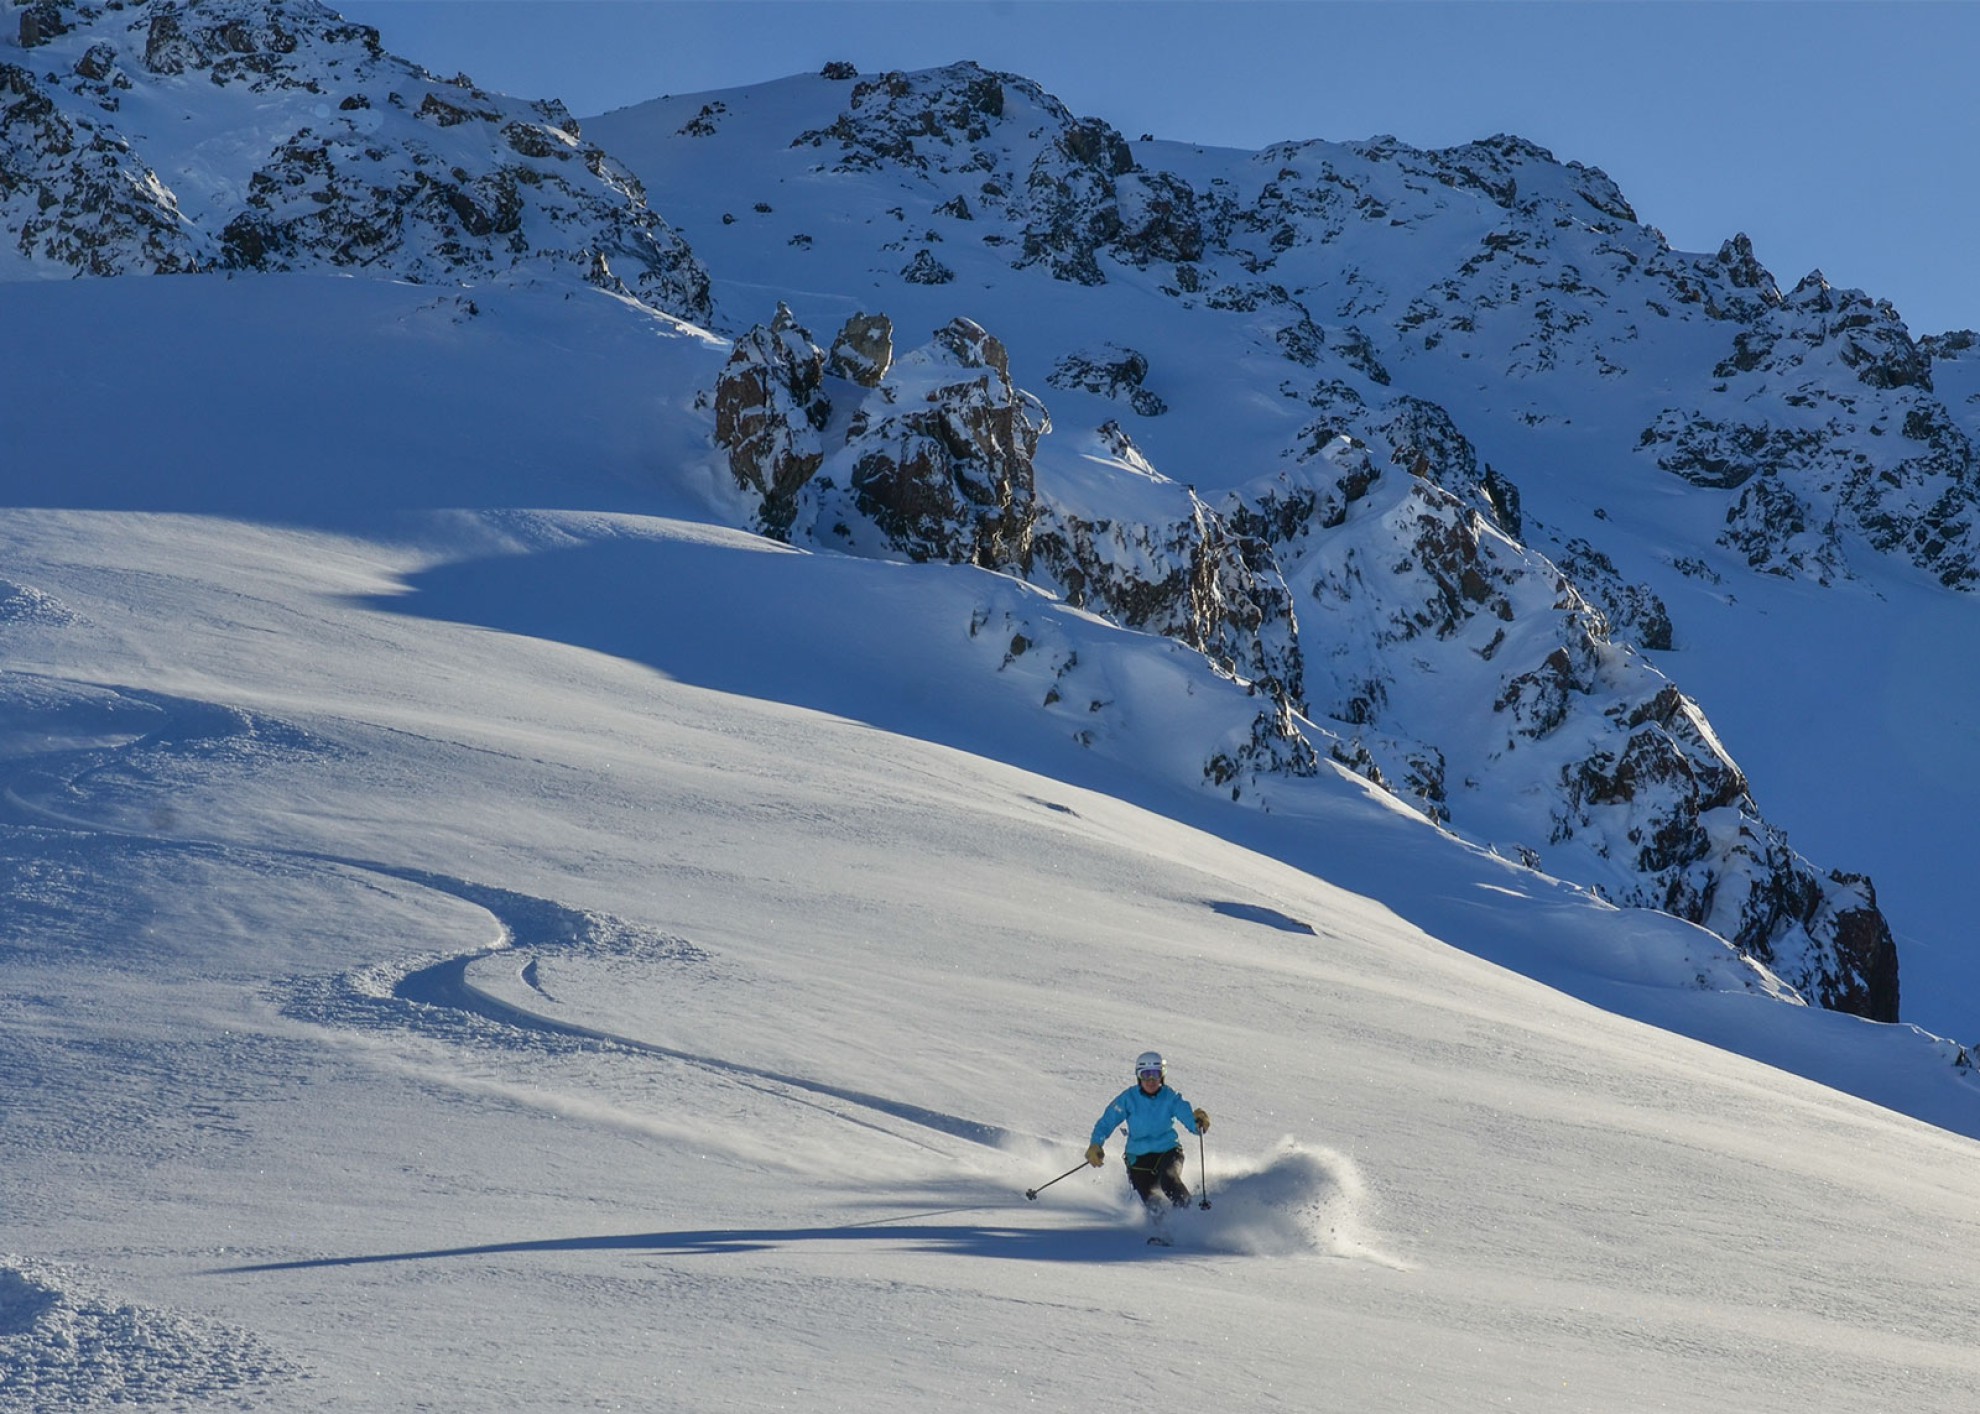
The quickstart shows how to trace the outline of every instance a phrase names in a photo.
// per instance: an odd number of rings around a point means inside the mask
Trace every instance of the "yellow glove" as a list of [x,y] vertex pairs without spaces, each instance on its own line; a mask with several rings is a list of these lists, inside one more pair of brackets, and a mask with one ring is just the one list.
[[1193,1113],[1198,1134],[1206,1132],[1210,1125],[1210,1117],[1205,1109],[1196,1108]]
[[1103,1146],[1099,1143],[1094,1143],[1089,1145],[1086,1151],[1086,1162],[1092,1166],[1097,1167],[1102,1166],[1105,1158]]

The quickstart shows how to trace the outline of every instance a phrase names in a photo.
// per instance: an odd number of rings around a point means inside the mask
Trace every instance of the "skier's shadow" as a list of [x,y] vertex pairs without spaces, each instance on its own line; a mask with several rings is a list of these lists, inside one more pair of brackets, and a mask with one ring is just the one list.
[[1145,1259],[1152,1253],[1136,1231],[1116,1224],[1044,1229],[990,1224],[929,1225],[892,1221],[879,1223],[787,1228],[726,1228],[541,1239],[411,1251],[322,1257],[208,1269],[200,1275],[238,1275],[535,1253],[640,1252],[673,1256],[707,1256],[785,1250],[811,1243],[882,1242],[901,1245],[903,1250],[1031,1261],[1110,1262]]

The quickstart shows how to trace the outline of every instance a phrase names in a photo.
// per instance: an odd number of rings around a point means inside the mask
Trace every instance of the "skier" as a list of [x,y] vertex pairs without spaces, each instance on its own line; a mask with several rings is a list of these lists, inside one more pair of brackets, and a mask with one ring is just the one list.
[[1109,1104],[1095,1125],[1085,1158],[1094,1168],[1104,1164],[1104,1142],[1112,1131],[1123,1124],[1128,1128],[1124,1157],[1131,1185],[1150,1210],[1159,1212],[1154,1195],[1157,1185],[1174,1206],[1185,1206],[1191,1195],[1182,1178],[1185,1157],[1172,1125],[1179,1122],[1191,1133],[1207,1133],[1210,1117],[1203,1108],[1191,1108],[1187,1101],[1166,1083],[1166,1063],[1161,1053],[1150,1051],[1138,1056],[1135,1066],[1136,1081]]

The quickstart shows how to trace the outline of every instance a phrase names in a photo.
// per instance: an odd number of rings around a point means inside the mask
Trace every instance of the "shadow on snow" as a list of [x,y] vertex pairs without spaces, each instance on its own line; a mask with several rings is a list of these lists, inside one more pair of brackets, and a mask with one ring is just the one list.
[[1117,1225],[1040,1229],[994,1224],[921,1225],[897,1219],[864,1224],[783,1228],[727,1228],[568,1237],[386,1253],[333,1256],[208,1269],[200,1275],[221,1276],[536,1253],[641,1252],[670,1255],[716,1255],[776,1251],[819,1242],[877,1242],[899,1244],[904,1250],[1037,1261],[1102,1262],[1141,1260],[1164,1254],[1150,1248],[1139,1229]]

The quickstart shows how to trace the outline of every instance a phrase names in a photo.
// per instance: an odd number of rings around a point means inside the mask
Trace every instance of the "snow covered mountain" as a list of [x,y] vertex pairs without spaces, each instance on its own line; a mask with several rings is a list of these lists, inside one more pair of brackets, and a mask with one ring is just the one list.
[[314,3],[75,4],[17,3],[19,52],[0,66],[0,228],[6,232],[0,278],[235,270],[349,269],[420,282],[478,280],[519,270],[562,268],[690,319],[706,319],[706,276],[686,247],[645,203],[637,181],[581,136],[562,105],[501,98],[460,80],[442,80],[381,51],[377,33]]
[[[1025,79],[963,66],[858,79],[845,69],[718,97],[664,100],[592,121],[698,240],[730,318],[767,287],[851,329],[969,317],[1009,350],[995,379],[1042,395],[1056,433],[979,457],[968,411],[948,414],[950,450],[904,478],[888,452],[908,430],[884,409],[928,401],[926,387],[829,388],[836,363],[787,313],[741,344],[724,387],[738,478],[763,496],[759,524],[818,546],[995,565],[1126,624],[1175,634],[1269,697],[1253,737],[1266,773],[1311,770],[1312,748],[1364,773],[1462,834],[1627,903],[1660,908],[1712,928],[1821,1003],[1888,1020],[1898,1016],[1897,954],[1868,878],[1797,856],[1692,698],[1646,657],[1693,636],[1667,609],[1688,580],[1833,579],[1898,558],[1960,591],[1972,588],[1976,475],[1972,442],[1931,382],[1932,359],[1885,306],[1810,278],[1785,298],[1742,238],[1708,258],[1674,253],[1602,175],[1506,137],[1430,154],[1393,142],[1291,144],[1248,155],[1128,142],[1099,119],[1080,120]],[[1220,785],[1252,770],[1251,754],[1213,753],[1204,769]],[[1009,386],[992,398],[1002,417],[1043,429],[1044,410],[1016,411]],[[1610,496],[1663,500],[1655,515],[1609,515]],[[987,544],[964,502],[1005,523]]]
[[[0,1409],[232,1403],[287,1408],[925,1408],[929,1401],[1140,1407],[1151,1350],[1233,1406],[1648,1408],[1956,1407],[1980,1370],[1947,1291],[1978,1232],[1980,1101],[1965,1048],[1894,1019],[1902,888],[1797,848],[1811,792],[1942,827],[1910,776],[1959,784],[1960,715],[1865,701],[1871,655],[1910,635],[1956,666],[1971,621],[1972,335],[1913,340],[1886,308],[1812,280],[1784,296],[1741,240],[1713,256],[1673,253],[1605,178],[1509,138],[1428,154],[1389,139],[1233,153],[1127,139],[1010,74],[826,72],[587,119],[426,74],[305,0],[33,0],[0,45],[0,862]],[[1021,1196],[1072,1162],[1130,1055],[1153,1042],[1216,1118],[1174,1258],[1147,1256],[1114,1166]],[[1959,1011],[1962,960],[1926,947],[1924,1005]],[[1928,864],[1963,835],[1898,842]]]

